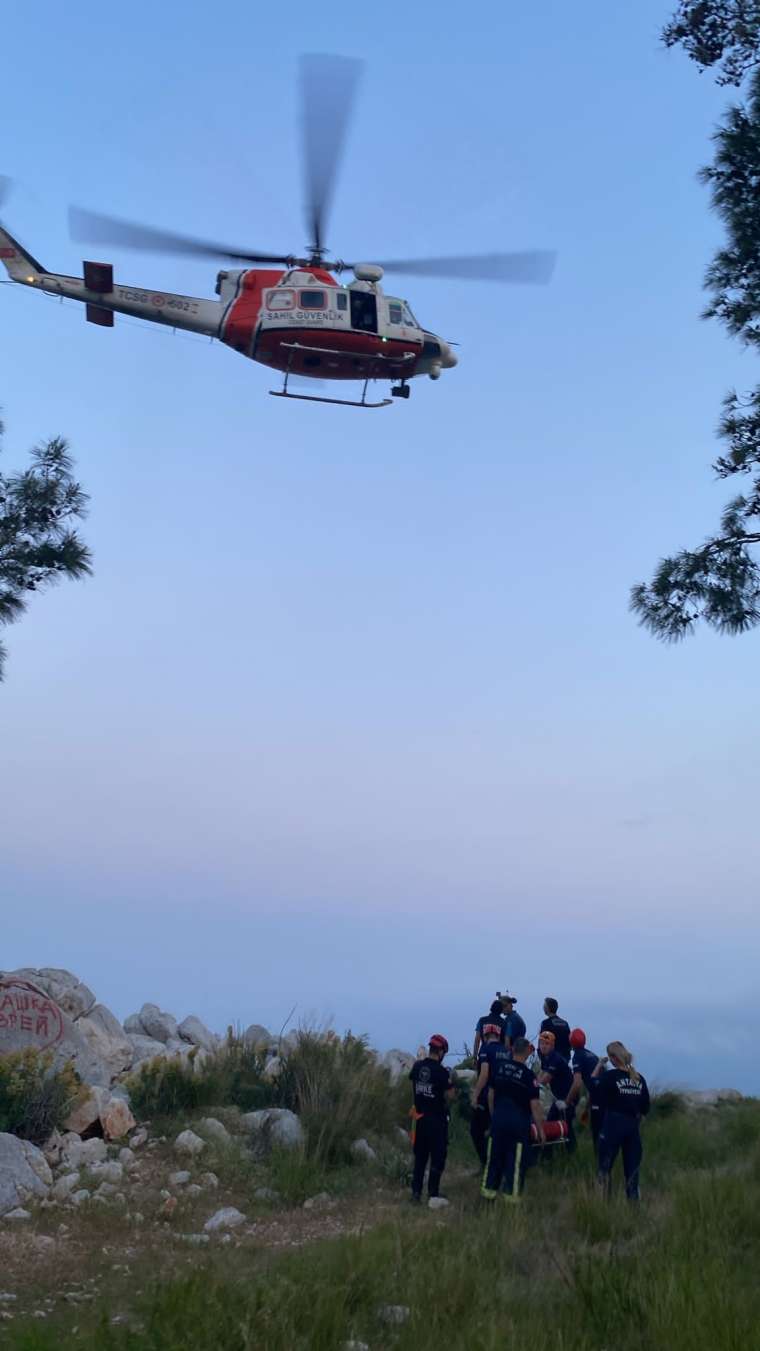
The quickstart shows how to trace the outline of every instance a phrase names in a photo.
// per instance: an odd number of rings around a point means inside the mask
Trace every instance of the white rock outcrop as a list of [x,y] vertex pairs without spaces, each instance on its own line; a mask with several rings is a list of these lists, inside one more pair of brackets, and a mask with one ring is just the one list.
[[255,1143],[265,1146],[277,1146],[288,1149],[299,1148],[304,1144],[305,1139],[303,1127],[297,1115],[288,1109],[276,1108],[269,1108],[242,1114],[241,1121],[244,1127],[251,1131]]
[[7,1216],[30,1201],[46,1199],[53,1184],[52,1173],[42,1151],[29,1142],[10,1134],[0,1133],[0,1215]]
[[193,1015],[188,1015],[178,1026],[177,1030],[180,1039],[209,1052],[215,1051],[219,1045],[219,1038],[207,1028],[199,1018]]

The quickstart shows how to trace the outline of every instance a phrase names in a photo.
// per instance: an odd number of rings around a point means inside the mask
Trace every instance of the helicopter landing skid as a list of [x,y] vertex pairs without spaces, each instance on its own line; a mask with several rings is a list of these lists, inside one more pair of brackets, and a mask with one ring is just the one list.
[[366,397],[369,380],[365,378],[361,400],[348,400],[312,395],[291,393],[288,389],[288,377],[290,373],[288,370],[285,374],[282,390],[269,390],[271,396],[308,401],[318,402],[371,409],[387,406],[392,403],[392,398],[386,398],[376,402],[368,402]]

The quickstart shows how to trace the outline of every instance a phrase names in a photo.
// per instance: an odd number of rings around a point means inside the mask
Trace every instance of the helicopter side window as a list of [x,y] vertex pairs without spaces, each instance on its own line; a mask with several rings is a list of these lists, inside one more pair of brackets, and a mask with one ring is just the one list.
[[351,306],[351,325],[353,329],[371,333],[377,333],[377,299],[376,294],[370,292],[350,290]]
[[416,328],[421,328],[414,316],[409,306],[405,303],[403,307],[404,315],[403,322],[407,325]]
[[401,304],[396,302],[390,302],[388,307],[390,324],[401,325],[403,322],[403,313]]
[[344,312],[348,307],[348,297],[344,291],[338,291],[336,298],[337,309]]
[[301,309],[321,310],[326,308],[326,298],[324,290],[302,290],[299,297]]
[[294,290],[287,288],[276,288],[267,292],[266,303],[268,309],[274,311],[292,310],[295,305],[295,294]]

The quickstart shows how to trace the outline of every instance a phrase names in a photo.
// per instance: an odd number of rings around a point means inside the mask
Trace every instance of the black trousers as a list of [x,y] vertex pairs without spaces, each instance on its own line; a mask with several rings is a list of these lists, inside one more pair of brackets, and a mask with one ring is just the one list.
[[487,1200],[493,1200],[501,1187],[506,1196],[515,1201],[519,1199],[527,1166],[530,1138],[530,1118],[509,1100],[500,1101],[497,1097],[492,1118],[487,1163],[480,1192]]
[[490,1113],[487,1106],[478,1106],[473,1109],[470,1122],[470,1135],[482,1167],[485,1167],[487,1158],[487,1139],[491,1121]]
[[598,1143],[598,1180],[609,1191],[612,1170],[618,1154],[622,1152],[626,1196],[633,1201],[639,1200],[639,1180],[642,1151],[638,1118],[607,1110],[604,1117]]
[[421,1196],[425,1172],[429,1162],[428,1193],[430,1197],[438,1196],[441,1176],[445,1168],[448,1142],[448,1124],[446,1118],[433,1116],[424,1116],[416,1122],[412,1195]]
[[595,1106],[592,1102],[590,1106],[590,1126],[595,1156],[598,1158],[599,1139],[603,1118],[603,1113],[600,1107]]

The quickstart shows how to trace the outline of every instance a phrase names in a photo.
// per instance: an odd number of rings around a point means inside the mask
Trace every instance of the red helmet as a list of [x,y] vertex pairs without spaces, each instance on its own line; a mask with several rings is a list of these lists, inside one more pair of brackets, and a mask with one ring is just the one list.
[[447,1053],[449,1049],[449,1044],[446,1038],[440,1034],[433,1034],[429,1040],[429,1046],[441,1050],[445,1053]]
[[581,1028],[576,1028],[571,1031],[569,1039],[570,1045],[573,1049],[580,1049],[585,1047],[586,1043],[586,1034]]

